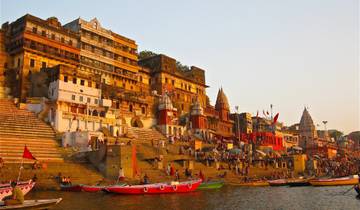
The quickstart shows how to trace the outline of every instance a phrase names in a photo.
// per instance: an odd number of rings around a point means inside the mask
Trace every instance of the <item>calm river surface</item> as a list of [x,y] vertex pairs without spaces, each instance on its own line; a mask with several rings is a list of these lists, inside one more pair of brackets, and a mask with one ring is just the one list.
[[182,210],[205,209],[215,210],[230,209],[263,209],[270,210],[274,209],[279,210],[285,209],[298,210],[302,209],[311,210],[360,210],[360,200],[355,198],[356,194],[353,189],[345,195],[342,194],[352,186],[334,187],[280,187],[250,188],[225,186],[218,190],[198,191],[186,194],[146,195],[133,196],[125,195],[118,195],[101,193],[87,193],[44,191],[34,191],[25,197],[28,199],[53,198],[62,197],[63,201],[53,209],[88,210],[94,210],[98,209],[105,210],[109,209],[142,210],[160,210],[164,209],[173,210]]

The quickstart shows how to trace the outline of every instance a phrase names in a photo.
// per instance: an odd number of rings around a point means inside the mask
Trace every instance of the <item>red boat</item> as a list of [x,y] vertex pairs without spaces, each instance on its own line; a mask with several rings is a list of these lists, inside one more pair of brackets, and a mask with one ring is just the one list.
[[87,192],[98,192],[104,189],[106,186],[97,186],[83,185],[82,187],[82,191]]
[[109,192],[121,194],[152,194],[173,193],[182,193],[191,192],[197,189],[201,183],[201,179],[196,179],[198,180],[194,180],[182,182],[160,183],[151,184],[139,185],[134,185],[118,186],[118,185],[106,187],[105,190]]
[[66,185],[60,184],[60,187],[62,191],[67,191],[76,192],[80,192],[82,189],[82,185]]
[[[17,185],[23,193],[24,195],[27,194],[34,186],[35,184],[36,183],[31,180],[24,182],[19,182]],[[11,184],[1,184],[0,187],[0,201],[5,197],[11,195],[12,193],[12,189],[10,185]]]

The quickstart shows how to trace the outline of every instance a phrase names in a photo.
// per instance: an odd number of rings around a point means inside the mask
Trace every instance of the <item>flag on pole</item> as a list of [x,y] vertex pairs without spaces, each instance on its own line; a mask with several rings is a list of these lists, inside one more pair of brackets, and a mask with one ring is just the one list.
[[23,153],[23,157],[22,155],[23,158],[28,159],[36,160],[36,159],[33,155],[29,150],[26,145],[25,145]]
[[273,124],[275,124],[277,122],[279,115],[279,113],[277,113],[274,118]]
[[259,116],[259,111],[257,110],[256,118],[260,117]]

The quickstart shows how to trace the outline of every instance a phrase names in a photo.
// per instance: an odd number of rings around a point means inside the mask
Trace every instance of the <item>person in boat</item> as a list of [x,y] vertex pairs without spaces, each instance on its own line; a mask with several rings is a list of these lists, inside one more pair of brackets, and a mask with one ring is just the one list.
[[175,181],[179,181],[180,179],[180,175],[178,170],[176,170],[175,175]]
[[16,205],[25,203],[24,202],[24,195],[20,188],[16,186],[18,185],[17,184],[14,180],[12,183],[11,181],[12,195],[4,199],[4,202],[5,206]]
[[119,172],[118,181],[123,181],[125,178],[124,171],[122,167],[120,167]]
[[150,184],[149,178],[145,172],[145,174],[143,178],[143,184]]
[[38,180],[37,175],[35,173],[33,177],[32,176],[32,181],[35,182]]
[[70,185],[72,185],[72,183],[69,175],[67,179],[67,184]]
[[357,195],[359,198],[360,194],[360,174],[358,174],[358,180],[359,178],[358,183],[359,184],[354,185],[354,188],[358,195]]

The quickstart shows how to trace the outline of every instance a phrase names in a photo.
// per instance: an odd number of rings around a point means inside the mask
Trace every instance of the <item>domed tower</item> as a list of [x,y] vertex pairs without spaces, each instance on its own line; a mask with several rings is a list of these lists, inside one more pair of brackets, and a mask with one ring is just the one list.
[[224,121],[228,121],[229,119],[230,106],[229,105],[228,100],[222,88],[218,91],[218,93],[217,98],[215,106],[215,110],[219,112],[219,115],[220,119]]
[[317,133],[316,128],[313,121],[311,116],[306,108],[305,107],[300,121],[299,127],[300,137],[300,138],[304,140],[312,140],[315,138],[317,138]]
[[199,100],[196,100],[192,107],[191,111],[190,116],[192,126],[193,127],[191,128],[195,130],[195,134],[198,131],[202,132],[205,128],[206,130],[206,116],[205,118],[203,109],[200,104]]

